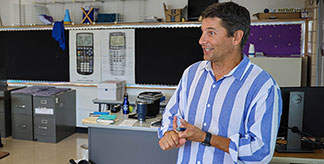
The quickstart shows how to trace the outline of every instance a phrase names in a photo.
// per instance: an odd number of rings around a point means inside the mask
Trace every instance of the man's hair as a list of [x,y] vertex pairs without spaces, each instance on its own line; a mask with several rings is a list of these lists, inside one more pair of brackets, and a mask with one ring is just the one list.
[[241,50],[242,50],[248,38],[250,31],[250,15],[248,10],[244,7],[232,2],[227,2],[223,3],[215,3],[209,6],[203,11],[201,15],[202,19],[207,18],[212,18],[217,17],[221,19],[222,21],[222,26],[227,30],[227,34],[230,38],[230,36],[234,36],[234,32],[238,30],[242,30],[244,33],[240,44]]

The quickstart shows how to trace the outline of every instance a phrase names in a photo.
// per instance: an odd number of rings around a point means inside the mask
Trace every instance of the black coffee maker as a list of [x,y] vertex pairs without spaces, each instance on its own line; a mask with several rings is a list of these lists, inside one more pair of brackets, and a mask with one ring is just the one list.
[[141,92],[137,97],[137,101],[146,102],[147,106],[147,109],[146,116],[151,117],[155,117],[158,113],[159,115],[160,107],[160,101],[163,96],[164,95],[160,92]]

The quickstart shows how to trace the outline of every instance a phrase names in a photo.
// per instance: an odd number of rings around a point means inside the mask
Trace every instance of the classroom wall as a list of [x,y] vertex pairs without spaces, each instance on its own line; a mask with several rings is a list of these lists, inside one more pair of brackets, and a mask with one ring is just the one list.
[[[234,0],[232,1],[247,7],[251,14],[251,19],[256,19],[256,17],[252,17],[252,15],[259,12],[263,12],[264,8],[305,8],[305,0]],[[182,8],[187,5],[188,0],[145,0],[145,16],[155,16],[164,19],[164,16],[162,4],[165,2],[169,8]],[[0,0],[0,12],[1,16],[2,24],[6,26],[12,25],[14,23],[12,18],[14,13],[12,8],[12,4],[18,4],[19,0]],[[21,4],[31,4],[36,0],[20,0]],[[219,2],[225,2],[230,0],[219,0]],[[127,3],[127,0],[125,0],[124,3]],[[132,0],[132,4],[133,2],[135,0]],[[137,0],[140,1],[142,0]]]
[[[97,89],[94,87],[70,87],[77,90],[77,127],[83,127],[80,119],[87,117],[89,112],[97,111],[99,105],[96,105],[91,101],[97,97]],[[247,7],[250,11],[251,15],[258,12],[262,12],[265,7],[272,8],[303,8],[304,4],[304,0],[243,0],[235,0],[233,1]],[[165,2],[169,8],[183,8],[187,4],[187,0],[146,0],[146,5],[145,16],[154,16],[164,18],[162,3]],[[0,0],[0,12],[3,25],[8,26],[13,24],[12,20],[12,12],[10,12],[11,6],[13,4],[17,4],[19,0]],[[130,95],[136,95],[143,91],[157,91],[159,90],[151,89],[152,90],[144,89],[128,88],[127,91]],[[162,90],[163,94],[167,97],[171,96],[174,90]],[[33,0],[21,0],[21,4],[29,4],[33,2]],[[220,0],[220,2],[225,2],[225,0]],[[127,4],[127,0],[123,1]],[[58,0],[56,1],[62,1]]]
[[10,6],[9,4],[10,0],[1,0],[0,3],[0,18],[2,22],[3,23],[1,24],[6,26],[10,24],[10,16],[9,12],[10,14],[9,6]]

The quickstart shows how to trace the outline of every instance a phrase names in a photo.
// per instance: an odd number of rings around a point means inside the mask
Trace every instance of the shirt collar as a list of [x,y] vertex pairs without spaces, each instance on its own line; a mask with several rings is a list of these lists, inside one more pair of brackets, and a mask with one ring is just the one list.
[[[247,66],[249,65],[250,61],[246,55],[243,55],[243,58],[239,64],[228,73],[229,74],[224,75],[224,78],[232,76],[237,79],[240,80],[242,79],[247,71],[248,67]],[[212,70],[211,63],[210,61],[206,61],[205,65],[203,65],[202,69],[206,69],[204,70],[209,71],[213,72]]]

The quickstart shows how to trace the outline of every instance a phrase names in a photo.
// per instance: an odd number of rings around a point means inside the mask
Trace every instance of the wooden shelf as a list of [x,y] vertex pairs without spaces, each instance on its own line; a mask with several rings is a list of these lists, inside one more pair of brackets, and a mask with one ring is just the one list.
[[85,84],[81,83],[65,82],[35,82],[37,81],[33,82],[21,81],[23,82],[7,82],[8,85],[29,85],[46,86],[66,86],[83,87],[97,87],[97,84]]
[[[201,22],[197,21],[194,21],[190,22],[156,22],[152,23],[134,22],[127,22],[107,23],[85,24],[64,25],[65,29],[67,30],[88,29],[109,29],[130,28],[182,28],[199,27],[201,26]],[[23,30],[21,31],[27,30],[25,31],[32,30],[52,30],[53,26],[54,25],[32,25],[28,26],[0,26],[0,31],[18,31]],[[271,23],[282,22],[282,23],[286,22],[290,23],[297,22],[304,22],[311,19],[271,19],[267,20],[251,20],[251,24],[264,23]]]
[[251,22],[297,22],[301,21],[312,20],[310,19],[306,18],[308,19],[265,19],[257,20],[259,19],[251,20]]
[[[196,27],[200,27],[201,23],[202,22],[164,22],[144,23],[137,22],[131,23],[121,23],[117,22],[119,23],[106,23],[86,24],[65,25],[64,24],[65,29],[69,30],[80,29],[108,29],[129,28],[183,28]],[[33,25],[29,26],[0,26],[0,31],[11,31],[30,30],[52,30],[53,26],[54,25]]]
[[106,1],[107,0],[83,0],[85,1],[79,0],[63,1],[59,1],[53,0],[50,2],[40,2],[34,1],[33,4],[43,5],[54,4],[62,4],[77,3],[89,3],[98,2],[102,2],[102,3]]
[[[60,86],[85,87],[97,87],[97,83],[90,84],[86,83],[67,82],[54,82],[36,81],[26,81],[22,80],[20,81],[10,80],[6,83],[9,85],[28,85],[53,86]],[[167,90],[174,90],[178,87],[177,86],[159,85],[140,84],[128,84],[127,83],[126,88],[137,89],[150,89]]]

